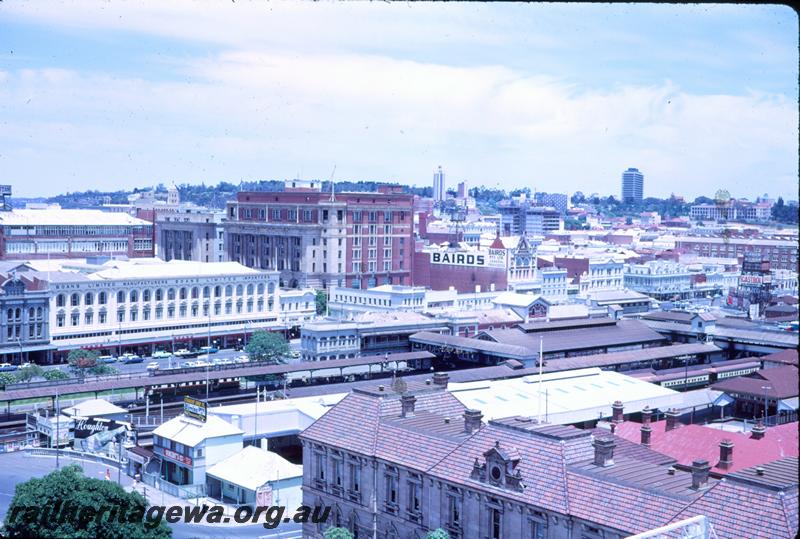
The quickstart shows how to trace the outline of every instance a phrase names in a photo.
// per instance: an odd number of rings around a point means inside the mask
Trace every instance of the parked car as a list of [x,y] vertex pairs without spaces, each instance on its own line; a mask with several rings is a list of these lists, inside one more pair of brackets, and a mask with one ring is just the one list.
[[160,367],[158,362],[151,362],[146,366],[146,370],[151,371],[159,370]]
[[152,356],[153,359],[160,359],[169,358],[172,354],[166,351],[160,350],[153,353]]
[[106,356],[99,356],[97,359],[97,363],[106,364],[114,363],[117,362],[117,358],[113,356],[109,355],[104,355]]
[[233,360],[225,358],[217,358],[212,361],[213,366],[214,365],[229,365],[233,364]]
[[9,363],[0,363],[0,372],[6,372],[13,371],[17,370],[17,366],[15,366]]
[[243,363],[249,363],[250,361],[250,357],[246,355],[242,355],[235,358],[234,358],[233,362],[236,363],[242,364]]
[[140,356],[136,355],[131,355],[127,357],[123,356],[122,360],[124,364],[130,364],[141,363],[144,361],[143,360]]
[[213,354],[218,352],[219,350],[217,347],[213,346],[205,346],[200,348],[200,352],[206,354]]
[[175,353],[175,356],[180,357],[196,357],[201,354],[200,353],[199,351],[192,351],[184,348],[179,350]]
[[26,363],[22,363],[19,365],[19,369],[23,369],[29,367],[33,367],[35,364],[28,362],[24,362]]

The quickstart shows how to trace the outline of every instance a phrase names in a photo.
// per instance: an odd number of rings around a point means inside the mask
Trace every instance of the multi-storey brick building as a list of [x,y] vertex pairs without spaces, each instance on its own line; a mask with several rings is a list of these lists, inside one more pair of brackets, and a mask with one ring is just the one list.
[[783,269],[796,270],[798,261],[798,247],[796,239],[743,238],[721,237],[683,236],[676,239],[675,244],[678,251],[682,253],[693,253],[707,257],[732,258],[742,256],[746,253],[760,254],[765,260],[769,260],[773,269]]
[[224,226],[228,259],[253,268],[279,271],[282,285],[291,287],[306,286],[326,288],[331,284],[340,287],[367,288],[383,284],[411,284],[413,219],[412,208],[413,196],[400,193],[400,188],[386,187],[377,192],[331,194],[323,192],[313,184],[290,182],[284,192],[239,192],[236,200],[228,203]]
[[[436,373],[431,384],[407,383],[355,389],[300,435],[303,446],[303,503],[309,506],[331,506],[331,517],[323,524],[304,524],[303,537],[320,538],[326,526],[348,527],[356,538],[421,539],[432,529],[443,528],[454,539],[601,539],[617,539],[694,517],[705,517],[719,539],[746,537],[794,537],[797,532],[797,457],[791,457],[728,474],[723,482],[710,471],[713,463],[698,457],[690,466],[680,465],[673,458],[607,433],[538,423],[533,418],[513,417],[483,422],[481,411],[466,409],[456,397],[446,391],[447,375]],[[622,407],[614,418],[622,422]]]

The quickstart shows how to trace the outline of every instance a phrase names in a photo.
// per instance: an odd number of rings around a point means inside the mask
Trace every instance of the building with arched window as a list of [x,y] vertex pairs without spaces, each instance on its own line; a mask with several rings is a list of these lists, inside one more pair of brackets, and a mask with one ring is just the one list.
[[[49,309],[45,322],[57,357],[66,356],[72,348],[90,348],[111,355],[127,352],[149,354],[158,349],[167,350],[205,346],[209,343],[227,347],[238,345],[256,330],[287,330],[281,311],[280,291],[277,272],[252,269],[235,262],[213,262],[205,263],[176,260],[165,262],[159,259],[109,260],[102,264],[51,261],[45,268],[45,262],[31,261],[30,274],[44,281],[50,280]],[[309,314],[313,317],[315,306],[312,298]]]

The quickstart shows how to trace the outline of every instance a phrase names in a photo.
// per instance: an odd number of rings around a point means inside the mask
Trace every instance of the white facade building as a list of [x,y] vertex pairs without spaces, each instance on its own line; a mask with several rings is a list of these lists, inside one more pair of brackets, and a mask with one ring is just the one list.
[[651,261],[643,264],[632,264],[626,265],[624,277],[625,288],[646,294],[657,299],[668,299],[677,296],[684,298],[692,294],[692,275],[684,265],[667,261]]
[[595,292],[602,291],[619,290],[624,288],[624,261],[620,259],[610,258],[604,258],[600,259],[590,259],[588,272],[581,273],[579,280],[579,295],[584,296]]
[[158,342],[164,347],[184,347],[196,340],[198,345],[205,345],[207,341],[220,339],[224,345],[227,338],[261,329],[282,329],[280,317],[284,298],[280,297],[277,272],[253,270],[234,262],[201,263],[175,260],[167,262],[156,259],[138,259],[129,261],[110,261],[98,266],[86,265],[77,267],[66,264],[56,265],[57,271],[38,272],[38,277],[50,279],[52,292],[50,308],[51,341],[61,353],[73,348],[86,347],[105,349],[116,352],[123,347],[132,347],[144,352],[151,351]]

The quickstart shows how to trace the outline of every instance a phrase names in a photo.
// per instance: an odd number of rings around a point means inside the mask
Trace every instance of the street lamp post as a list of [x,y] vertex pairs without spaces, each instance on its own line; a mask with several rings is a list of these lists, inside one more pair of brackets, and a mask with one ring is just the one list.
[[773,388],[769,385],[764,385],[766,386],[761,386],[761,389],[764,390],[764,423],[766,427],[768,421],[767,417],[768,411],[768,407],[767,390],[771,389]]

